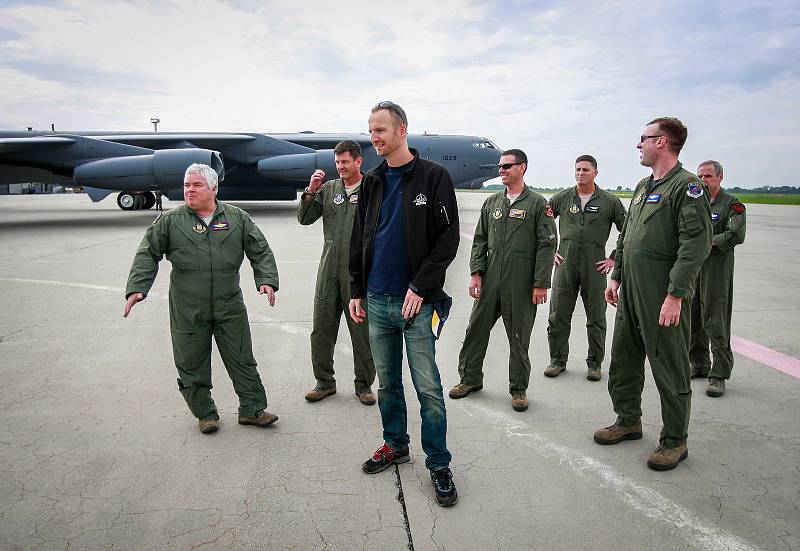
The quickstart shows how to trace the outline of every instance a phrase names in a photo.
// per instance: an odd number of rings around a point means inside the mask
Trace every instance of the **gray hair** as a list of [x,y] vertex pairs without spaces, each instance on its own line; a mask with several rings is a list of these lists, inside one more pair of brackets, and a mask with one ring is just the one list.
[[218,174],[211,166],[197,163],[192,163],[186,170],[184,180],[191,174],[198,174],[204,178],[210,189],[214,189],[218,188]]
[[714,169],[716,177],[723,177],[723,169],[722,164],[718,162],[713,160],[708,160],[703,162],[698,165],[698,168],[705,166],[712,166]]

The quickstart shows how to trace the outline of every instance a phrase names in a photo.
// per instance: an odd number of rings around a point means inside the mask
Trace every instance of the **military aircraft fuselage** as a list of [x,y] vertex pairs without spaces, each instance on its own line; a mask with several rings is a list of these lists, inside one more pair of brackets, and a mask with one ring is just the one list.
[[[106,132],[96,131],[62,132],[0,131],[0,184],[35,181],[69,183],[83,186],[94,200],[100,200],[113,190],[129,194],[163,191],[171,198],[181,198],[182,173],[192,161],[212,165],[221,176],[220,197],[229,200],[263,200],[296,199],[296,190],[306,186],[312,173],[317,169],[325,170],[327,179],[337,177],[333,152],[335,145],[346,138],[361,144],[364,157],[363,170],[369,170],[381,163],[367,134],[321,134],[310,132],[286,134],[162,132]],[[408,134],[409,146],[417,151],[421,157],[442,164],[448,171],[457,188],[476,188],[497,175],[496,165],[502,151],[488,139],[476,136],[424,134]]]

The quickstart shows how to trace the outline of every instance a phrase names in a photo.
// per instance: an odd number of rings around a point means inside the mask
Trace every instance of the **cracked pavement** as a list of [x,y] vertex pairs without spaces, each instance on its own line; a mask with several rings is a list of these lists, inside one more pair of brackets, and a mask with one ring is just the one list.
[[[657,444],[660,421],[658,397],[648,372],[643,401],[643,440],[601,447],[592,443],[592,431],[613,421],[605,369],[602,383],[587,382],[582,363],[586,334],[580,304],[575,311],[569,368],[555,380],[540,374],[547,363],[546,310],[540,309],[532,339],[531,409],[513,413],[507,391],[507,343],[501,324],[496,326],[486,358],[484,390],[459,401],[446,399],[452,466],[460,497],[455,508],[437,507],[419,441],[419,409],[409,377],[406,384],[413,462],[368,477],[359,465],[382,443],[378,408],[361,406],[351,388],[352,354],[344,325],[335,354],[339,393],[313,405],[301,398],[313,384],[308,343],[315,273],[321,247],[321,226],[299,227],[292,203],[244,203],[276,252],[282,287],[272,310],[253,288],[249,265],[242,266],[243,289],[251,320],[255,355],[277,423],[267,430],[237,425],[237,399],[218,356],[214,356],[214,397],[221,412],[219,433],[202,436],[176,388],[169,337],[166,295],[169,265],[164,261],[152,295],[124,321],[122,293],[133,254],[154,212],[119,212],[112,198],[96,205],[81,195],[0,197],[0,351],[4,410],[0,430],[0,550],[133,549],[409,549],[408,527],[414,550],[589,549],[644,549],[648,548],[800,550],[800,381],[738,354],[726,395],[718,400],[704,396],[704,381],[694,381],[688,460],[665,474],[646,469],[645,458]],[[798,232],[797,207],[748,205],[748,238],[737,251],[733,333],[793,357],[800,355],[793,322],[800,313],[796,259],[782,255]],[[453,313],[436,350],[445,391],[458,382],[456,363],[471,304],[466,292],[470,241],[463,240],[446,287],[454,299]],[[463,231],[472,231],[484,194],[458,193]],[[408,528],[397,495],[398,472],[404,493]]]

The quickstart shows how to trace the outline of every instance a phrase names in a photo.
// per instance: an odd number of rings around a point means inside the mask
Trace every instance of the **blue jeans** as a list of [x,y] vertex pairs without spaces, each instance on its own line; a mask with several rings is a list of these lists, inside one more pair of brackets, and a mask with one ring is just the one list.
[[431,328],[433,308],[430,304],[424,305],[408,329],[404,329],[407,321],[402,316],[401,310],[404,298],[368,292],[367,317],[369,325],[369,340],[379,382],[378,403],[382,419],[384,440],[392,449],[401,450],[407,447],[410,439],[407,433],[407,410],[402,379],[402,347],[404,338],[411,376],[421,407],[421,433],[422,447],[426,455],[426,467],[433,471],[448,467],[452,456],[446,446],[447,419],[440,376],[435,360],[435,341]]

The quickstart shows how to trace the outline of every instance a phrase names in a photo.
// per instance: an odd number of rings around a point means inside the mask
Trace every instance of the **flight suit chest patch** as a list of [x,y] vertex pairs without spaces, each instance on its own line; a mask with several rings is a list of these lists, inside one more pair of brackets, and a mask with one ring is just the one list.
[[509,214],[509,218],[521,219],[525,219],[526,215],[526,211],[521,209],[510,209]]
[[503,216],[503,212],[501,208],[497,207],[498,208],[495,208],[492,214],[493,218],[495,219],[499,219]]
[[343,193],[338,193],[334,196],[333,201],[334,205],[339,205],[345,202],[345,197]]
[[720,213],[712,212],[711,215],[711,220],[714,221],[718,221],[720,218]]
[[645,202],[648,204],[654,203],[658,203],[659,202],[661,198],[661,194],[660,194],[652,193],[654,194],[649,194]]
[[207,229],[205,225],[201,223],[196,223],[192,228],[192,230],[196,233],[200,234],[205,233]]
[[225,231],[229,229],[229,225],[227,221],[218,221],[220,222],[216,222],[212,223],[210,227],[212,231]]
[[634,204],[638,205],[642,200],[644,196],[644,192],[640,192],[635,198],[634,200]]
[[569,212],[573,214],[577,214],[580,210],[579,206],[576,204],[570,205]]
[[585,207],[585,212],[590,213],[599,213],[600,209],[599,205],[589,205]]
[[349,203],[354,204],[358,203],[358,195],[359,194],[355,193],[349,196]]

